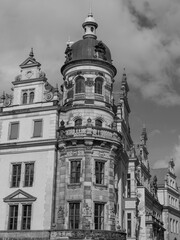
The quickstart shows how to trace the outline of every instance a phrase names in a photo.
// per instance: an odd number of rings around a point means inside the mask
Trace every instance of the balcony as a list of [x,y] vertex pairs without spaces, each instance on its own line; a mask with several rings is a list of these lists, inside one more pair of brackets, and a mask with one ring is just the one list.
[[98,239],[107,240],[125,240],[126,238],[126,233],[123,231],[116,231],[98,230],[82,230],[76,229],[78,230],[57,230],[51,231],[51,234],[50,239],[52,240],[61,239],[65,239],[78,240],[82,239],[100,240]]
[[90,126],[86,126],[82,127],[66,127],[68,128],[62,127],[59,128],[59,140],[65,140],[63,141],[74,140],[96,140],[115,143],[119,145],[120,144],[122,143],[122,135],[118,132],[114,130],[106,128],[101,128]]

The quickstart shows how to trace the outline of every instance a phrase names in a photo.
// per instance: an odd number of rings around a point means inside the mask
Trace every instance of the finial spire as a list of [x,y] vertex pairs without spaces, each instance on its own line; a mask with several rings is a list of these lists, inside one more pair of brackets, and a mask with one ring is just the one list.
[[88,16],[91,15],[89,16],[93,16],[92,11],[92,0],[89,0],[89,12]]
[[29,55],[29,56],[33,58],[34,56],[33,49],[32,47]]
[[89,4],[90,2],[90,4],[88,16],[85,20],[85,21],[82,25],[84,29],[84,33],[83,38],[95,38],[95,39],[97,38],[96,34],[96,30],[98,26],[98,25],[95,20],[92,13],[92,4],[91,0],[90,0]]
[[143,126],[143,127],[141,135],[141,141],[145,146],[148,139],[147,136],[146,127],[144,123]]

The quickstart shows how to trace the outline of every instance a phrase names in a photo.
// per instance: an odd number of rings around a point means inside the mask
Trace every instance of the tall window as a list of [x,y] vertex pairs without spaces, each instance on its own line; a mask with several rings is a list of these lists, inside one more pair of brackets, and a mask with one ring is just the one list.
[[131,237],[132,232],[131,221],[131,213],[127,213],[127,236],[130,237]]
[[95,126],[98,127],[102,127],[102,121],[100,119],[96,119],[95,122]]
[[80,203],[69,203],[69,228],[72,229],[77,229],[79,228],[80,216]]
[[104,184],[104,162],[98,161],[96,161],[95,164],[95,172],[96,184]]
[[98,76],[95,80],[95,93],[102,94],[102,91],[103,79],[99,77]]
[[13,164],[12,167],[12,176],[11,187],[19,187],[20,183],[21,173],[21,164]]
[[130,198],[131,196],[131,174],[127,174],[127,198]]
[[83,119],[79,118],[75,120],[75,127],[83,126],[82,125],[82,120]]
[[81,162],[79,161],[71,161],[71,169],[70,182],[73,183],[79,183],[80,181],[80,176]]
[[26,163],[25,166],[25,173],[24,186],[27,187],[31,187],[33,185],[34,173],[34,163]]
[[30,205],[23,205],[22,210],[22,229],[25,230],[30,229],[31,223],[31,212],[32,206]]
[[9,139],[11,140],[18,139],[19,131],[19,122],[12,122],[10,125],[10,132]]
[[99,203],[95,203],[94,210],[94,217],[95,229],[103,229],[104,227],[104,204]]
[[8,229],[11,230],[17,230],[18,218],[18,205],[10,205],[9,208],[9,218]]
[[76,80],[75,92],[78,93],[84,93],[85,91],[85,81],[83,77],[78,77]]
[[34,99],[34,92],[30,92],[29,97],[29,103],[33,103]]
[[23,104],[27,104],[28,95],[25,91],[25,93],[23,93],[23,97],[22,102]]
[[42,135],[42,119],[38,119],[40,120],[34,120],[34,128],[33,137],[41,137]]

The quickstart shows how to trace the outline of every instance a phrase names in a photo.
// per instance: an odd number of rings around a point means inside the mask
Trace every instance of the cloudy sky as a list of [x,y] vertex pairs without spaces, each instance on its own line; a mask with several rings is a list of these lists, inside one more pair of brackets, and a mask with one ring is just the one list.
[[[118,91],[120,84],[122,72],[124,67],[126,68],[130,90],[129,97],[129,101],[131,108],[131,115],[130,119],[132,136],[135,143],[139,141],[143,124],[145,124],[148,132],[148,139],[149,159],[152,167],[165,167],[172,156],[175,160],[177,176],[180,178],[180,29],[179,25],[180,21],[180,0],[92,0],[92,8],[94,16],[99,26],[97,30],[98,39],[103,41],[111,50],[113,62],[118,71],[116,78],[116,97],[118,97]],[[36,59],[42,64],[42,70],[45,71],[49,80],[53,84],[58,83],[62,83],[62,77],[60,74],[60,68],[63,64],[65,59],[64,54],[67,40],[70,36],[71,41],[76,41],[82,38],[83,31],[82,24],[89,10],[89,0],[0,0],[0,87],[0,95],[4,90],[10,94],[11,83],[19,72],[19,66],[28,56],[31,47],[33,47]]]

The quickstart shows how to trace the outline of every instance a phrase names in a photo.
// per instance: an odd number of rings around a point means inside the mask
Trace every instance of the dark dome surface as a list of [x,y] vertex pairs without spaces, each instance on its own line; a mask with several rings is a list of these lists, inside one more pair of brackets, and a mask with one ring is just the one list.
[[[71,61],[77,60],[90,59],[96,59],[106,61],[110,63],[112,63],[110,50],[109,49],[103,42],[96,39],[92,38],[89,37],[78,41],[74,43],[71,47],[72,51],[72,57]],[[98,51],[99,57],[96,56],[96,52]]]

